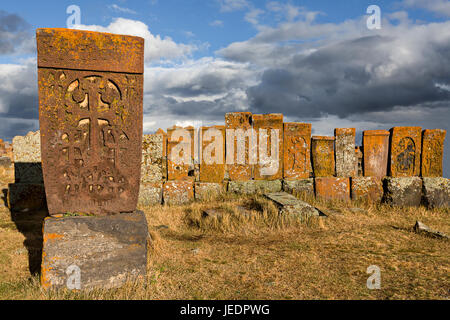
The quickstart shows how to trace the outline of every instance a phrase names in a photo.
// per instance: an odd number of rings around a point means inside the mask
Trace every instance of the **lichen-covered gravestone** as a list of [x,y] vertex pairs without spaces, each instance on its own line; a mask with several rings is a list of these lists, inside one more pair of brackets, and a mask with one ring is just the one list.
[[48,207],[51,218],[47,218],[44,224],[44,241],[41,282],[45,288],[66,286],[73,275],[77,279],[69,289],[86,289],[96,287],[119,287],[129,277],[145,274],[147,225],[144,214],[136,210],[139,190],[142,149],[143,59],[144,42],[142,38],[93,32],[63,29],[37,29],[39,105],[42,165]]
[[421,147],[422,129],[419,127],[395,127],[391,129],[390,172],[390,176],[395,177],[402,177],[419,176],[420,172],[421,154]]
[[335,153],[334,155],[335,147],[335,137],[319,136],[313,136],[311,142],[311,150],[314,175],[314,177],[330,177],[335,175]]
[[355,152],[355,140],[356,128],[335,128],[335,150],[336,172],[336,177],[353,177],[357,175],[357,160]]
[[284,163],[284,179],[289,180],[296,180],[309,178],[312,174],[310,157],[311,139],[311,124],[301,123],[284,123],[284,139],[283,143],[284,147],[283,157]]

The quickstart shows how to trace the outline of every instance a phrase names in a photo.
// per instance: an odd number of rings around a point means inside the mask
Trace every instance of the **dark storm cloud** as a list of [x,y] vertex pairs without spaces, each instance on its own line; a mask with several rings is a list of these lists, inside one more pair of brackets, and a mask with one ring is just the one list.
[[30,53],[35,49],[33,38],[31,31],[31,27],[24,19],[17,15],[8,13],[0,9],[0,54],[5,55],[3,54]]

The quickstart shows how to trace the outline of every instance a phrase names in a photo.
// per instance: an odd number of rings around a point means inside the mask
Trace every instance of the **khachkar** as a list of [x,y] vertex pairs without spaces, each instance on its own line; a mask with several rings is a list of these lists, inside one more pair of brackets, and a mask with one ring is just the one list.
[[144,214],[136,209],[139,191],[142,150],[143,100],[143,61],[144,39],[136,37],[63,29],[38,29],[37,34],[39,101],[42,165],[49,214],[56,217],[46,219],[44,226],[44,243],[41,280],[44,287],[64,287],[72,280],[72,288],[113,287],[121,285],[130,276],[145,275],[146,269],[147,226]]

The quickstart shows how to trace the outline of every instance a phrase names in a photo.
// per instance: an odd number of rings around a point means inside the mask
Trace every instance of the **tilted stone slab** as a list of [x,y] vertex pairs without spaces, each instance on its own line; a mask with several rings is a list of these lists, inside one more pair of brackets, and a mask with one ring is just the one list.
[[336,172],[336,177],[353,177],[357,175],[357,161],[355,153],[355,142],[356,128],[335,128],[335,150]]
[[331,177],[335,175],[335,137],[319,136],[313,136],[311,142],[312,166],[313,164],[314,177]]
[[[148,225],[144,214],[141,210],[132,213],[128,213],[105,217],[67,217],[59,218],[51,217],[45,219],[43,231],[43,248],[41,278],[42,287],[46,289],[59,289],[63,288],[74,289],[112,288],[119,287],[129,280],[133,280],[138,276],[146,277]],[[78,283],[75,278],[79,275],[79,288],[73,288]]]
[[315,187],[316,197],[319,199],[327,200],[350,201],[350,178],[322,177],[317,177],[319,178],[315,178]]
[[446,178],[438,177],[422,177],[423,183],[423,201],[426,206],[430,209],[437,208],[450,208],[450,180]]
[[166,178],[165,169],[165,163],[163,155],[163,147],[164,139],[163,135],[155,134],[149,135],[143,135],[142,152],[141,177],[141,183],[157,182],[161,182]]
[[179,205],[186,204],[194,200],[194,179],[188,179],[192,177],[190,177],[183,180],[179,180],[167,181],[164,183],[163,190],[163,200],[164,204],[171,205]]
[[284,148],[283,153],[283,160],[284,180],[296,180],[308,178],[312,176],[311,158],[310,154],[311,144],[311,124],[301,123],[284,123],[284,135],[283,144]]
[[48,208],[51,215],[81,211],[91,214],[102,215],[135,211],[138,199],[142,152],[143,103],[143,74],[144,38],[66,29],[37,29],[39,107],[39,115],[42,147],[42,165]]
[[305,197],[314,197],[314,180],[315,179],[312,178],[308,179],[304,179],[292,181],[288,180],[283,180],[283,191],[287,192],[296,196]]
[[201,182],[221,183],[224,179],[225,175],[225,126],[213,126],[211,127],[201,127],[201,133],[202,137],[201,142],[202,143],[201,150],[201,163],[199,167],[199,178]]
[[258,194],[278,192],[282,191],[282,180],[275,180],[271,181],[265,180],[250,180],[248,181],[230,181],[228,184],[228,192],[231,192],[239,194]]
[[364,164],[363,168],[364,170],[364,176],[369,177],[377,177],[382,178],[387,176],[388,165],[389,147],[389,139],[390,135],[389,131],[383,130],[368,130],[363,132],[363,144],[364,156],[363,154]]
[[390,176],[395,177],[399,177],[420,176],[421,149],[422,129],[419,127],[395,127],[391,129],[391,137],[390,166],[389,164],[390,172]]
[[383,179],[384,194],[383,199],[384,203],[394,206],[420,206],[421,202],[422,194],[422,179],[418,177],[387,177]]
[[[248,112],[225,113],[226,141],[226,170],[229,179],[235,181],[242,181],[251,180],[253,176],[253,166],[256,162],[256,153],[257,139],[255,134],[253,134],[252,117],[252,113]],[[254,160],[250,157],[255,154]]]
[[375,177],[351,177],[351,196],[352,200],[360,201],[365,202],[380,203],[382,199],[383,195],[383,186],[381,178]]
[[139,194],[139,199],[138,204],[141,206],[146,206],[162,204],[163,184],[163,182],[149,182],[147,183],[142,183],[140,187]]
[[293,215],[306,216],[319,216],[320,214],[318,210],[309,204],[305,202],[298,199],[292,195],[285,192],[280,192],[278,193],[268,193],[264,194],[267,198],[273,201],[279,209],[281,214]]
[[254,129],[256,133],[258,141],[258,160],[255,166],[254,175],[254,180],[275,180],[283,178],[283,114],[254,114],[252,117]]
[[421,170],[421,177],[442,177],[443,173],[443,164],[444,144],[446,135],[446,131],[441,129],[436,129],[432,130],[424,130],[422,137],[422,147]]

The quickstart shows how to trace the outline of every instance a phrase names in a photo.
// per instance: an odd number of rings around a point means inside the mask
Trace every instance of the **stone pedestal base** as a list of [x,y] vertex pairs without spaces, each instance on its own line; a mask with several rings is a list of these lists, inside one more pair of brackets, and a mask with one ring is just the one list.
[[423,202],[429,209],[438,208],[450,208],[450,179],[438,177],[423,177]]
[[148,228],[145,216],[142,211],[136,211],[132,213],[126,213],[103,217],[83,216],[58,218],[50,217],[45,219],[43,233],[43,248],[41,274],[41,284],[44,289],[59,289],[63,288],[74,289],[113,288],[122,286],[128,280],[132,280],[139,276],[145,276],[147,263],[147,244]]
[[383,179],[384,191],[383,202],[395,206],[420,206],[421,202],[422,190],[422,179],[418,177],[387,177]]

